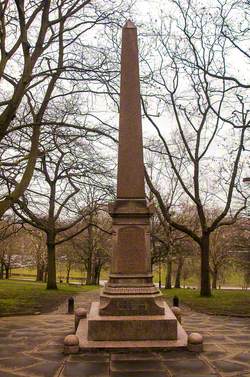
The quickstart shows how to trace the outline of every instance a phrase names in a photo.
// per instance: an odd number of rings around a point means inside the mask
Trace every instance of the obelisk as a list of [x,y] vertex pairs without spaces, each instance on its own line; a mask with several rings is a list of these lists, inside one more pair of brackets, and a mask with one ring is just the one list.
[[136,27],[131,21],[127,21],[122,31],[121,83],[120,88],[119,152],[118,157],[117,200],[109,205],[109,212],[113,220],[112,240],[113,244],[111,270],[108,281],[100,295],[100,302],[93,303],[88,317],[87,341],[82,343],[83,347],[115,347],[113,342],[140,341],[135,347],[143,340],[148,341],[159,341],[177,341],[177,320],[162,298],[160,291],[154,286],[152,278],[150,248],[150,219],[152,212],[147,204],[145,194],[143,152],[141,115],[137,34]]
[[101,303],[100,314],[120,315],[163,314],[164,309],[161,305],[161,295],[158,289],[153,285],[152,280],[150,253],[150,237],[149,220],[151,213],[147,205],[145,196],[143,151],[141,113],[137,32],[135,25],[129,19],[123,28],[122,33],[121,73],[120,96],[119,142],[118,157],[117,198],[114,204],[110,205],[110,214],[113,219],[113,247],[112,264],[110,277],[101,297]]

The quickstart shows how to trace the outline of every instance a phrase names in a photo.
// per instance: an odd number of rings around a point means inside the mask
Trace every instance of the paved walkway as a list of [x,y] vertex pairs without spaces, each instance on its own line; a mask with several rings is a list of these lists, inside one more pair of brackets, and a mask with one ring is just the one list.
[[[205,352],[198,354],[187,352],[157,352],[121,354],[94,353],[77,355],[65,356],[62,353],[63,340],[66,335],[73,332],[73,316],[64,314],[67,305],[63,305],[56,312],[46,315],[0,318],[0,377],[109,377],[213,377],[217,376],[240,377],[250,377],[250,319],[215,316],[210,316],[189,311],[184,311],[183,324],[187,331],[197,331],[203,333],[205,338]],[[83,306],[88,307],[91,301],[99,298],[96,292],[83,293],[77,297],[77,306]]]

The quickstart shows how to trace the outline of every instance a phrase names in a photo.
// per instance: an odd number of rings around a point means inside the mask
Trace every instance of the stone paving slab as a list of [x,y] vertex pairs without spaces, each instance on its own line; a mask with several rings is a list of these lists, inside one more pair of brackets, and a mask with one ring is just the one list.
[[128,371],[126,372],[133,371],[151,371],[149,370],[158,371],[162,371],[166,369],[160,359],[155,357],[155,359],[149,360],[141,360],[143,359],[135,360],[128,359],[128,360],[111,361],[110,366],[111,371],[115,372],[116,371]]
[[97,362],[99,363],[86,361],[82,362],[70,362],[70,361],[66,363],[66,364],[61,375],[59,376],[64,377],[109,377],[109,362]]
[[151,371],[143,371],[127,372],[129,371],[121,372],[112,372],[111,370],[110,376],[113,377],[152,377],[170,377],[170,375],[168,372],[164,371],[155,371],[149,370]]
[[[183,325],[188,332],[197,331],[203,333],[205,338],[204,352],[200,354],[184,351],[111,353],[106,352],[86,353],[67,356],[63,355],[63,340],[66,335],[74,332],[74,316],[65,314],[67,304],[60,306],[57,311],[47,315],[8,317],[0,318],[0,377],[216,377],[250,377],[250,318],[234,318],[218,316],[212,316],[193,312],[189,310],[184,310]],[[76,306],[90,307],[90,301],[98,299],[98,293],[90,292],[79,295],[76,300]]]

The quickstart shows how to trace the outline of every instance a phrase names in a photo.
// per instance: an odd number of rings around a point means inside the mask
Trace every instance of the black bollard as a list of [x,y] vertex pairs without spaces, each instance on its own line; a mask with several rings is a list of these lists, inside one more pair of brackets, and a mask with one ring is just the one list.
[[173,306],[178,307],[179,307],[179,298],[176,296],[174,296],[173,299]]
[[71,297],[68,299],[68,314],[73,314],[74,312],[74,299],[75,298]]

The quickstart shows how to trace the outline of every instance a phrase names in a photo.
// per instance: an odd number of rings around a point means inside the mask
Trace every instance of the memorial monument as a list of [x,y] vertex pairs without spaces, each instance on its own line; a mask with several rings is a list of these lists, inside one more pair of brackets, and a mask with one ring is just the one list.
[[127,21],[122,31],[121,79],[120,92],[119,152],[118,157],[117,200],[109,205],[109,212],[113,220],[113,245],[111,270],[109,280],[101,292],[100,301],[92,303],[88,318],[80,321],[76,335],[79,339],[81,349],[104,348],[168,348],[185,347],[187,343],[187,335],[164,300],[158,288],[153,284],[151,267],[150,246],[150,218],[153,212],[146,202],[145,193],[143,153],[141,115],[138,52],[136,27],[131,21]]

